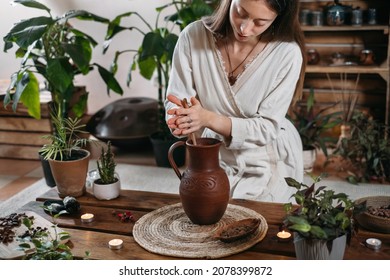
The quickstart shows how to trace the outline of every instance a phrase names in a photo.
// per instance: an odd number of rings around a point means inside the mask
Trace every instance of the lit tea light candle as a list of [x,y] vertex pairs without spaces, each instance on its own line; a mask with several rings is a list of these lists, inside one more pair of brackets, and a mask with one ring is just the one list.
[[278,231],[277,236],[279,241],[288,241],[291,237],[291,233],[283,230],[279,232]]
[[110,240],[108,244],[110,249],[118,249],[122,248],[123,244],[123,240],[119,239],[113,239],[111,240]]
[[89,223],[93,221],[94,217],[94,215],[90,213],[86,213],[82,215],[81,216],[81,221],[85,223]]
[[374,238],[370,238],[366,240],[366,246],[372,249],[378,250],[381,246],[381,242],[382,244],[381,240]]

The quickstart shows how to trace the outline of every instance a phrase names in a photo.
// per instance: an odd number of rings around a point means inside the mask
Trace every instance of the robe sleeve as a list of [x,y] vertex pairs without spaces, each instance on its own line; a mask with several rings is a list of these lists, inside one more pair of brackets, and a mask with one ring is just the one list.
[[252,143],[256,145],[266,145],[278,137],[278,132],[282,127],[283,122],[287,120],[285,117],[293,96],[300,73],[302,62],[302,56],[299,47],[295,44],[289,44],[294,46],[293,51],[285,51],[285,54],[276,56],[272,63],[277,71],[269,71],[269,73],[263,73],[261,77],[257,77],[257,83],[261,83],[263,79],[273,79],[269,90],[269,94],[261,101],[256,114],[247,118],[231,117],[232,127],[231,138],[228,144],[228,149],[239,149]]
[[[180,34],[173,54],[172,65],[169,82],[167,90],[167,95],[170,94],[174,95],[180,99],[187,98],[188,101],[192,96],[196,96],[196,92],[193,84],[191,58],[191,53],[190,42],[186,30],[183,30]],[[165,99],[164,105],[166,110],[177,107],[176,105],[172,103]],[[166,119],[172,116],[166,115]]]

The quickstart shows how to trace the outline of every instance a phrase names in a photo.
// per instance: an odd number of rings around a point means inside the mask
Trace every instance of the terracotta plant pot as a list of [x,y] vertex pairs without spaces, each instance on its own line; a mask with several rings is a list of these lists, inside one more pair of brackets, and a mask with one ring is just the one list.
[[90,156],[90,152],[86,150],[79,150],[74,153],[79,155],[79,158],[75,160],[64,161],[49,159],[50,167],[57,186],[59,196],[63,198],[67,196],[71,196],[76,197],[82,196],[85,192],[85,186]]

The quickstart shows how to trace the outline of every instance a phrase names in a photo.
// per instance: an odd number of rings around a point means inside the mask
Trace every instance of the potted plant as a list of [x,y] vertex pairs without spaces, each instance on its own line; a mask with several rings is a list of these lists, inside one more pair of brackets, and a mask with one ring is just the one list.
[[119,174],[115,171],[116,165],[114,154],[111,149],[111,143],[112,142],[108,141],[106,150],[102,146],[100,156],[97,162],[97,168],[99,177],[93,181],[92,187],[92,191],[94,195],[97,199],[104,200],[108,200],[113,199],[119,196],[121,187],[120,179],[119,178]]
[[[156,8],[157,14],[153,25],[147,22],[143,16],[137,12],[130,11],[119,15],[110,22],[107,29],[105,47],[103,52],[106,52],[115,36],[123,31],[136,31],[141,33],[143,37],[142,43],[138,49],[126,49],[117,51],[113,61],[111,70],[115,75],[118,68],[119,58],[124,54],[130,52],[134,53],[134,58],[129,68],[129,72],[127,76],[127,85],[129,85],[132,79],[132,72],[138,69],[141,75],[145,78],[149,80],[155,77],[158,85],[157,93],[158,107],[158,127],[157,132],[151,135],[151,141],[154,147],[157,165],[170,167],[167,155],[169,147],[177,140],[171,133],[165,122],[165,113],[164,102],[166,98],[167,89],[172,60],[173,53],[178,37],[175,27],[180,31],[188,24],[193,21],[200,18],[204,15],[211,14],[213,10],[212,5],[215,1],[205,1],[201,0],[193,1],[177,1],[171,0],[166,5]],[[121,25],[121,20],[133,16],[141,20],[143,27],[135,26],[125,26]],[[170,7],[175,9],[174,13],[166,16],[164,24],[160,25],[160,19],[163,12],[168,11]],[[184,149],[181,150],[181,159],[176,157],[179,166],[184,164]],[[157,146],[164,147],[160,157]]]
[[68,117],[64,118],[57,114],[52,113],[52,119],[56,133],[44,136],[51,143],[46,144],[40,149],[40,153],[43,155],[44,159],[49,161],[51,171],[57,186],[59,196],[63,198],[67,196],[78,197],[84,194],[85,190],[85,186],[88,169],[90,154],[89,150],[83,149],[91,140],[85,137],[81,137],[83,133],[87,133],[84,130],[85,124],[81,124],[81,119]]
[[322,177],[315,177],[312,185],[309,186],[303,183],[298,182],[292,178],[285,178],[287,184],[297,190],[293,197],[297,203],[297,207],[291,203],[284,204],[284,208],[287,214],[283,224],[284,228],[294,232],[294,243],[297,259],[343,259],[346,242],[352,231],[352,225],[351,220],[354,208],[354,204],[345,193],[336,193],[325,186],[316,187],[316,183],[320,181]]
[[362,112],[356,112],[352,117],[349,123],[351,129],[350,132],[349,137],[343,137],[331,156],[339,156],[348,163],[350,168],[347,173],[351,174],[347,178],[348,181],[352,183],[377,181],[382,183],[386,182],[390,182],[390,143],[387,137],[387,133],[389,132],[389,127],[366,114]]
[[[70,20],[92,21],[107,24],[109,20],[83,10],[73,10],[55,18],[51,13],[51,9],[35,0],[16,0],[12,2],[26,7],[41,10],[47,13],[46,15],[29,18],[16,23],[4,37],[4,52],[10,51],[14,44],[18,47],[15,52],[16,58],[21,58],[20,68],[11,77],[4,101],[5,106],[11,103],[14,112],[20,102],[27,107],[29,115],[37,119],[41,118],[40,95],[42,91],[39,80],[43,79],[45,84],[44,89],[51,93],[50,109],[56,111],[61,117],[74,116],[78,118],[82,117],[86,110],[88,95],[84,88],[75,85],[75,79],[77,75],[87,75],[92,69],[97,68],[103,80],[110,89],[122,95],[122,90],[112,73],[98,64],[91,62],[92,52],[97,43],[91,36],[75,28],[70,24]],[[46,181],[49,186],[54,186],[54,180],[46,162],[41,158]]]
[[303,106],[299,104],[287,116],[297,129],[302,141],[303,148],[304,170],[311,173],[317,154],[317,149],[321,149],[325,156],[328,157],[328,153],[327,148],[332,144],[336,143],[338,139],[324,134],[341,123],[341,119],[337,116],[341,113],[337,112],[332,113],[328,111],[338,103],[336,103],[319,110],[315,110],[315,104],[314,89],[311,88],[305,105]]

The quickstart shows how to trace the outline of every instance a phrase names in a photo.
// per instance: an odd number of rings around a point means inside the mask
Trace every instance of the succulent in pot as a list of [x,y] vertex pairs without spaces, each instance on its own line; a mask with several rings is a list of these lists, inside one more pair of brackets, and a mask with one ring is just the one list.
[[116,165],[115,158],[114,154],[111,149],[111,143],[112,142],[108,141],[106,150],[102,146],[100,156],[97,162],[97,168],[99,177],[92,182],[92,191],[94,195],[97,199],[106,200],[114,199],[119,196],[121,187],[120,179],[119,174],[115,171]]
[[97,162],[97,166],[100,178],[96,180],[98,182],[102,184],[110,184],[115,182],[119,180],[118,179],[115,171],[116,163],[114,159],[114,154],[111,150],[111,143],[109,140],[107,143],[107,150],[105,150],[102,146],[101,153],[101,154]]

